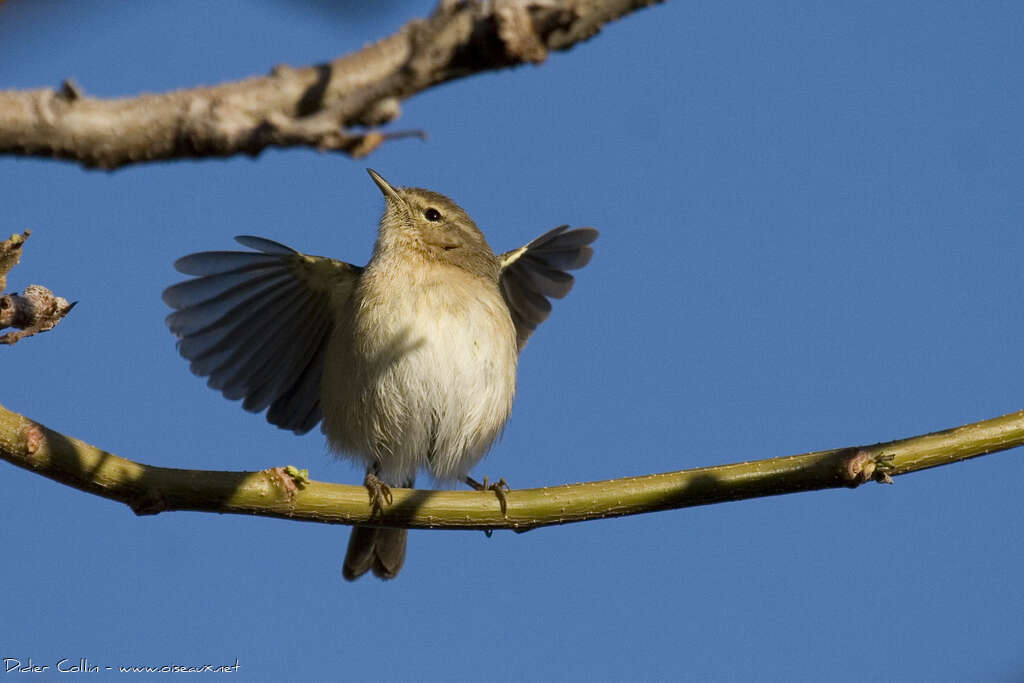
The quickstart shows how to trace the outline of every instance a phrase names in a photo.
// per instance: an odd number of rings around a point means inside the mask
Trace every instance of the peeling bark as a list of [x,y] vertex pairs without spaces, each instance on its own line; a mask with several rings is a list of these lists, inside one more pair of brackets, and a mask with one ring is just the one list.
[[140,162],[174,159],[257,155],[269,147],[305,147],[342,152],[354,157],[366,156],[387,139],[423,134],[418,131],[391,133],[364,130],[392,121],[400,115],[400,101],[438,84],[485,71],[544,61],[550,50],[564,50],[595,35],[604,24],[661,0],[497,0],[466,2],[444,0],[429,18],[410,21],[394,34],[360,50],[324,64],[298,68],[278,65],[269,75],[209,86],[127,98],[90,98],[71,80],[55,90],[0,91],[0,154],[54,158],[78,162],[89,168],[113,169]]

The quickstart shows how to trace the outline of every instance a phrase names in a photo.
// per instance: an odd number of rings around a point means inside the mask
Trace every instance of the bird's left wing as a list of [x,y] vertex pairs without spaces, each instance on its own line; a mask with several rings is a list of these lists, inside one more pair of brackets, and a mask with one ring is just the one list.
[[574,277],[565,271],[582,268],[589,262],[593,254],[592,243],[598,238],[598,231],[590,226],[569,230],[566,224],[541,235],[522,247],[502,254],[499,258],[501,268],[500,281],[501,290],[509,309],[517,333],[517,347],[520,351],[535,328],[549,316],[552,307],[547,297],[561,298],[567,295],[574,283]]
[[327,344],[338,314],[353,292],[363,268],[325,257],[306,255],[268,239],[241,235],[235,241],[256,251],[216,251],[195,253],[176,260],[175,269],[194,278],[166,288],[162,299],[176,311],[165,319],[169,328],[179,339],[177,347],[195,375],[210,377],[207,384],[231,400],[244,399],[243,408],[256,413],[268,408],[267,421],[301,435],[320,422],[320,387]]

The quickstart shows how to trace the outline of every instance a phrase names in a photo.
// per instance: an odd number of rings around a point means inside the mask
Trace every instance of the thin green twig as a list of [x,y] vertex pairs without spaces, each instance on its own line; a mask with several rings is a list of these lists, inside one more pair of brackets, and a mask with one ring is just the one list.
[[1024,445],[1024,411],[938,432],[890,442],[666,473],[532,489],[516,489],[506,493],[506,512],[494,491],[436,491],[392,488],[393,502],[382,510],[371,509],[365,487],[313,481],[294,468],[281,467],[255,472],[202,471],[156,467],[130,461],[54,431],[0,406],[0,459],[87,492],[127,504],[138,514],[185,510],[265,516],[334,524],[365,524],[411,528],[466,529],[524,529],[803,491],[856,486],[869,481],[892,482],[892,477]]

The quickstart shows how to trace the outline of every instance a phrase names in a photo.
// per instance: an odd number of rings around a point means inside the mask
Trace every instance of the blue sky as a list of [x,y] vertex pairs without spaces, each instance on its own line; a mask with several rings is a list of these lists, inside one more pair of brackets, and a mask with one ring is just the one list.
[[[475,218],[496,250],[512,248],[561,222],[600,228],[595,258],[522,354],[518,400],[504,438],[476,471],[523,488],[665,471],[888,440],[996,416],[1022,408],[1024,181],[1024,10],[1010,2],[673,2],[634,14],[549,63],[450,83],[407,101],[395,128],[423,128],[430,140],[390,143],[364,162],[305,150],[271,151],[258,158],[147,165],[106,174],[52,161],[0,158],[2,232],[35,231],[9,288],[40,282],[80,304],[57,330],[0,351],[4,376],[0,404],[134,461],[184,468],[250,470],[286,464],[309,467],[315,479],[357,483],[362,472],[327,457],[319,433],[295,437],[226,401],[189,373],[165,327],[161,289],[180,279],[170,264],[186,252],[231,247],[233,234],[256,234],[360,264],[368,258],[383,201],[363,169],[370,165],[396,184],[429,187],[453,197]],[[8,466],[3,468],[0,656],[52,665],[64,657],[102,665],[240,663],[240,676],[255,681],[354,679],[922,681],[1019,680],[1024,674],[1023,456],[1012,451],[897,479],[895,485],[809,493],[538,530],[530,533],[418,532],[410,535],[409,560],[397,581],[340,579],[346,528],[192,512],[136,518],[129,509]],[[208,84],[268,71],[275,64],[309,65],[348,52],[429,11],[427,3],[224,2],[129,3],[8,0],[0,10],[0,89],[54,86],[71,76],[91,95],[114,96]],[[23,673],[17,680],[65,680]]]

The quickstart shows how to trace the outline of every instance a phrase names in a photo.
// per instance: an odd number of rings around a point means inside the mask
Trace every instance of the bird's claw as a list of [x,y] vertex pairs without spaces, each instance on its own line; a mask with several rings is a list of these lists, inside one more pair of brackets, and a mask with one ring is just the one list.
[[502,477],[497,481],[493,483],[489,483],[488,477],[484,475],[483,483],[478,482],[470,477],[466,477],[465,483],[475,490],[480,491],[493,491],[498,498],[501,511],[503,516],[507,518],[507,494],[512,490],[507,481]]
[[379,479],[377,475],[371,471],[368,471],[364,480],[364,485],[367,489],[369,493],[371,507],[376,511],[380,511],[384,504],[392,505],[393,499],[390,487]]

